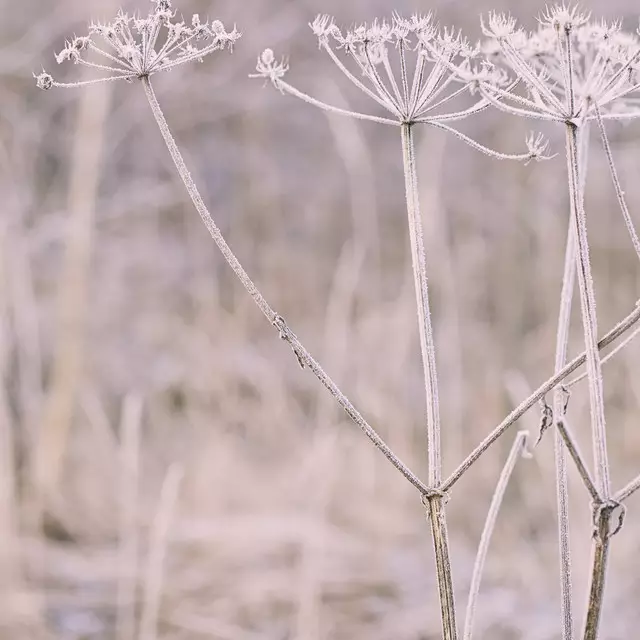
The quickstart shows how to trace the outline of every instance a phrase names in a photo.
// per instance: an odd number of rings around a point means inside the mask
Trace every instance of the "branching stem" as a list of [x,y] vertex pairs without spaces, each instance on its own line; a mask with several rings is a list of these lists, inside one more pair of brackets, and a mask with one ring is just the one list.
[[308,367],[365,434],[403,476],[425,496],[431,493],[429,489],[391,450],[381,437],[368,423],[317,362],[289,328],[283,318],[273,310],[259,291],[227,244],[218,227],[211,216],[188,169],[171,133],[148,76],[143,76],[141,80],[150,106],[166,145],[182,181],[194,205],[210,234],[227,262],[261,311],[269,321],[279,332],[282,339],[289,343],[300,364]]

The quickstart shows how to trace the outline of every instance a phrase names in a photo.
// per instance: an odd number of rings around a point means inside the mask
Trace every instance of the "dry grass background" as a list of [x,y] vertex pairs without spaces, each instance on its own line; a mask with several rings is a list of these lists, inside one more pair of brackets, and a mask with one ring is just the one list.
[[[116,0],[1,1],[0,46],[0,547],[0,638],[130,639],[134,614],[149,640],[157,610],[160,638],[425,640],[439,637],[440,624],[428,526],[417,495],[353,426],[275,335],[226,267],[181,188],[139,87],[121,84],[84,91],[38,92],[30,73],[53,67],[53,52],[92,18],[111,18]],[[361,98],[342,84],[305,25],[319,12],[332,12],[343,23],[398,11],[432,10],[478,37],[478,13],[489,8],[510,8],[529,26],[542,5],[529,3],[397,2],[392,7],[380,0],[262,0],[202,2],[183,0],[178,8],[237,23],[244,35],[233,55],[217,54],[200,65],[157,77],[156,88],[170,124],[213,213],[248,272],[363,413],[410,466],[424,471],[423,394],[404,208],[400,143],[394,130],[326,115],[247,78],[265,45],[291,57],[291,78],[314,94],[357,107]],[[514,405],[551,373],[567,215],[564,159],[526,166],[490,160],[435,130],[421,129],[417,148],[443,407],[445,470],[450,470]],[[549,435],[533,460],[520,463],[501,514],[480,596],[479,638],[550,639],[560,637],[553,454]],[[602,332],[628,312],[639,295],[638,267],[609,183],[604,155],[595,140],[589,168],[587,203]],[[514,430],[455,487],[450,505],[450,532],[458,601],[463,605],[486,509]],[[604,370],[615,486],[622,486],[640,467],[638,345],[633,345]],[[613,549],[601,635],[605,639],[631,638],[638,623],[640,500],[636,495]],[[49,499],[43,534],[33,522],[29,483],[38,454],[38,431],[46,421],[57,436],[42,449],[54,475],[59,456],[60,488]],[[590,535],[588,502],[571,467],[575,584],[586,592]],[[632,211],[640,204],[636,126],[611,128],[613,145]],[[523,132],[508,116],[486,112],[463,125],[481,141],[506,149],[521,149]],[[569,416],[587,448],[588,397],[584,387],[572,396]],[[638,21],[633,2],[622,0],[588,6],[595,14]],[[539,416],[532,411],[520,425],[536,432]],[[572,350],[582,349],[578,321]],[[148,10],[146,0],[128,6]]]

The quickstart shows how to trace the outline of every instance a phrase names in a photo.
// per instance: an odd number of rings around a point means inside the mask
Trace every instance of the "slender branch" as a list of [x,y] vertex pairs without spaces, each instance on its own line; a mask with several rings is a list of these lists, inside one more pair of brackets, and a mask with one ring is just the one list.
[[622,503],[626,500],[637,491],[640,489],[640,474],[630,482],[622,489],[616,493],[613,499],[616,502]]
[[329,112],[352,117],[362,120],[366,120],[388,125],[399,126],[400,122],[392,119],[360,113],[340,108],[323,102],[305,93],[300,91],[288,83],[278,78],[274,83],[277,88],[290,94],[312,105]]
[[[395,111],[398,117],[401,118],[402,116],[401,112],[397,109],[393,103],[388,103],[384,100],[374,91],[361,82],[342,62],[329,45],[325,41],[321,44],[336,65],[349,80],[355,84],[358,88],[384,108],[390,111]],[[367,73],[363,65],[360,64],[361,70],[366,77],[370,77]]]
[[628,208],[615,166],[609,142],[602,118],[602,115],[597,103],[593,103],[600,132],[602,143],[604,148],[616,194],[623,216],[630,237],[637,256],[640,260],[640,242]]
[[282,338],[289,343],[300,363],[308,367],[326,388],[350,417],[363,431],[372,442],[403,475],[414,486],[425,496],[431,493],[427,486],[394,454],[384,441],[362,416],[287,326],[282,317],[273,310],[259,291],[229,247],[210,214],[205,204],[174,140],[149,79],[146,75],[141,80],[149,103],[163,138],[182,181],[195,207],[212,237],[225,259],[263,314],[278,330]]
[[490,542],[496,523],[498,514],[510,479],[519,458],[525,454],[528,432],[522,430],[517,435],[497,483],[486,518],[477,553],[473,571],[468,602],[466,612],[464,631],[463,636],[464,640],[471,640],[476,609],[480,586]]
[[601,502],[601,498],[586,465],[584,458],[581,453],[576,442],[571,433],[564,417],[557,420],[556,425],[559,435],[562,439],[574,462],[582,479],[594,502]]
[[[492,445],[504,433],[523,415],[546,394],[553,389],[578,368],[587,360],[584,352],[569,363],[559,372],[547,380],[507,416],[467,457],[447,479],[440,485],[439,489],[444,492],[448,492],[451,488],[466,472]],[[605,335],[598,343],[598,348],[603,349],[622,335],[640,319],[640,300],[634,310]]]
[[[605,364],[621,351],[633,340],[640,334],[640,327],[638,327],[618,345],[605,356],[602,358],[601,363]],[[564,387],[568,389],[587,377],[587,372],[585,372],[564,384]]]
[[477,142],[471,138],[453,128],[438,122],[428,119],[423,122],[425,124],[444,130],[450,133],[473,148],[485,154],[500,160],[516,160],[523,161],[530,160],[532,156],[531,152],[528,152],[520,154],[506,154],[487,147]]

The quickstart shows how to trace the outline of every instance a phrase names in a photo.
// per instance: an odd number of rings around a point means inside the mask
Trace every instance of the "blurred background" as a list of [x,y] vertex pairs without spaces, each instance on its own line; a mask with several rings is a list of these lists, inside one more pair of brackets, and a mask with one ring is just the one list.
[[[0,638],[285,640],[357,639],[432,640],[441,636],[429,527],[419,498],[292,355],[234,278],[197,216],[173,168],[140,86],[122,83],[82,90],[37,91],[32,75],[45,68],[60,80],[79,80],[83,68],[55,65],[54,54],[92,19],[110,20],[117,10],[116,0],[0,1]],[[478,15],[490,9],[509,9],[531,29],[543,3],[382,0],[214,0],[181,0],[176,9],[233,23],[244,33],[233,54],[218,53],[195,65],[153,78],[169,124],[210,209],[236,254],[270,302],[399,456],[424,476],[426,469],[423,388],[405,213],[400,141],[397,129],[328,115],[250,78],[258,53],[268,46],[290,59],[292,84],[331,103],[378,114],[377,107],[345,82],[306,26],[321,11],[344,25],[398,12],[435,11],[442,22],[460,27],[473,41],[480,36]],[[527,165],[490,160],[438,130],[418,129],[417,152],[442,401],[445,472],[449,472],[512,408],[551,373],[568,212],[562,132],[546,129],[557,158]],[[532,459],[519,462],[499,518],[479,601],[477,638],[551,640],[559,637],[559,594],[552,434],[548,434]],[[602,334],[630,311],[639,295],[638,266],[618,208],[602,150],[594,135],[586,199]],[[532,410],[453,489],[449,510],[454,577],[461,618],[489,499],[518,427],[537,433],[539,410]],[[638,345],[632,344],[604,370],[613,482],[619,488],[640,471]],[[625,526],[613,543],[601,638],[628,639],[638,624],[639,497],[631,500]],[[581,619],[588,581],[591,520],[586,492],[570,466],[572,531],[577,615]],[[505,115],[488,111],[460,124],[463,131],[502,151],[521,151],[528,127]],[[637,124],[609,127],[620,176],[633,213],[640,204]],[[637,28],[637,6],[629,0],[599,1],[586,6],[598,17],[623,19],[628,30]],[[587,392],[580,384],[572,395],[569,417],[586,453],[590,443]],[[582,351],[580,320],[575,315],[571,354]],[[47,478],[47,496],[33,494],[35,475]],[[150,2],[137,0],[124,8],[147,12]]]

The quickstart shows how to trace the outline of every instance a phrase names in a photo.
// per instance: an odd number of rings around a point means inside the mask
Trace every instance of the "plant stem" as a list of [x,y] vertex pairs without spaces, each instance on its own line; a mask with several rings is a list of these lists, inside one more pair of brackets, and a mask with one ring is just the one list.
[[194,205],[210,234],[227,262],[261,311],[280,333],[280,337],[290,345],[300,364],[309,368],[356,424],[404,477],[424,495],[429,495],[431,491],[393,452],[384,441],[357,410],[302,344],[288,326],[282,317],[273,310],[259,291],[227,244],[218,227],[211,216],[202,198],[171,133],[148,76],[143,76],[141,80],[150,106],[164,140],[181,179]]
[[[413,271],[417,305],[418,324],[425,385],[427,412],[428,484],[435,488],[440,484],[442,466],[441,457],[440,424],[435,351],[429,307],[425,252],[420,210],[416,162],[411,123],[402,123],[401,130],[407,208]],[[457,640],[456,615],[448,541],[444,498],[442,494],[436,493],[425,498],[431,525],[437,574],[444,640]]]
[[[567,469],[566,452],[562,437],[558,430],[554,428],[554,448],[556,475],[556,490],[558,514],[558,532],[560,567],[562,634],[562,640],[571,640],[573,636],[571,561],[569,527]],[[570,224],[568,230],[557,333],[554,372],[558,373],[566,365],[571,315],[571,311],[576,268],[575,239],[572,224]],[[554,389],[553,401],[554,423],[564,414],[565,399],[561,387]]]
[[569,121],[566,125],[567,158],[572,219],[576,236],[578,281],[580,294],[589,387],[596,483],[600,494],[605,501],[610,497],[610,488],[609,467],[606,446],[606,432],[601,364],[597,341],[597,323],[595,294],[591,270],[585,213],[580,194],[579,157],[577,139],[577,126]]
[[474,565],[466,613],[463,639],[471,640],[475,618],[475,614],[482,576],[488,551],[500,508],[502,504],[507,487],[519,457],[527,455],[531,457],[526,451],[528,432],[522,430],[517,435],[499,478],[490,505],[481,537]]
[[[610,497],[610,483],[607,451],[601,364],[597,343],[597,323],[595,295],[591,271],[585,212],[580,192],[580,178],[577,128],[575,124],[566,122],[566,141],[571,215],[576,236],[578,281],[580,294],[589,387],[595,478],[596,486],[603,501],[607,502]],[[593,545],[591,582],[584,636],[585,640],[596,640],[603,600],[609,545],[609,531],[610,509],[601,506],[598,515]]]
[[606,506],[601,506],[597,514],[592,547],[592,570],[584,634],[584,640],[597,640],[598,632],[604,594],[605,581],[610,544],[610,525],[613,508]]
[[443,640],[457,640],[457,633],[456,614],[450,558],[445,507],[445,498],[440,495],[433,495],[422,500],[427,507],[431,526],[436,566],[436,572],[438,584],[443,634]]
[[[556,488],[558,515],[558,529],[561,594],[562,640],[569,640],[573,639],[573,616],[570,543],[568,503],[567,462],[565,444],[559,429],[554,429],[554,450],[556,473]],[[570,219],[567,232],[565,258],[556,341],[554,372],[558,373],[566,365],[571,319],[571,313],[575,283],[576,267],[576,237],[572,218]],[[588,151],[588,130],[586,126],[579,136],[579,198],[583,203]],[[554,391],[553,402],[554,424],[560,423],[565,411],[565,397],[562,389],[558,386]]]
[[416,163],[411,124],[403,123],[401,127],[406,196],[413,271],[417,305],[418,325],[424,375],[427,409],[428,482],[430,486],[435,487],[441,482],[441,458],[440,425],[435,350],[430,314],[425,253],[419,199]]

